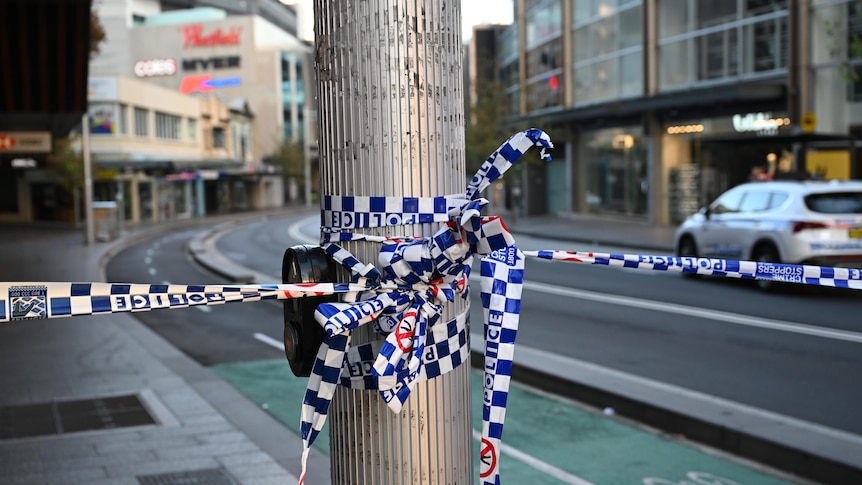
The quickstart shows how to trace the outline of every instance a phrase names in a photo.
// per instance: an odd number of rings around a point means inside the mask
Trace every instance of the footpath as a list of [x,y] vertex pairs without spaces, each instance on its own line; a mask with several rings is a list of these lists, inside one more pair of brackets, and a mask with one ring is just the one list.
[[[0,484],[275,484],[296,483],[302,445],[296,434],[215,372],[194,362],[127,313],[60,319],[17,321],[0,326]],[[526,363],[517,371],[536,380],[562,377],[576,366],[584,381],[570,384],[584,388],[584,397],[602,395],[618,409],[675,422],[685,413],[706,433],[718,433],[738,446],[768,448],[769,440],[816,449],[817,453],[847,464],[862,456],[862,442],[780,422],[701,396],[688,395],[681,399],[669,389],[646,382],[636,382],[573,362],[550,362],[555,357],[519,348],[518,360]],[[0,281],[104,281],[103,266],[113,255],[132,244],[180,228],[196,227],[209,228],[208,238],[215,239],[220,231],[276,212],[231,215],[185,221],[126,231],[119,240],[85,245],[82,229],[40,226],[0,226]],[[551,237],[577,242],[655,250],[655,255],[672,253],[673,228],[595,218],[532,217],[506,221],[515,234]],[[329,484],[329,458],[323,450],[313,449],[306,484]],[[189,245],[200,262],[225,261],[210,244]],[[534,369],[557,367],[560,376],[539,375]],[[666,477],[650,483],[686,483],[683,477]],[[632,390],[639,392],[639,404],[619,397]],[[661,411],[657,404],[670,400],[677,409]],[[811,462],[811,452],[798,452],[799,459]],[[816,461],[816,467],[829,463]]]

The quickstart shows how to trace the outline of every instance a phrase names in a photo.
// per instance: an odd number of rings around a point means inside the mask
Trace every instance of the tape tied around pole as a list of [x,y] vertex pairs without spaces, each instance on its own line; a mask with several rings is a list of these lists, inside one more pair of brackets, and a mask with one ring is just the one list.
[[[374,282],[376,290],[350,295],[344,302],[318,304],[314,317],[325,329],[326,335],[316,357],[302,406],[300,427],[304,447],[300,484],[304,479],[309,449],[323,426],[337,384],[377,389],[391,411],[399,412],[417,382],[443,374],[459,366],[469,354],[468,335],[463,331],[452,331],[450,322],[443,327],[438,323],[445,304],[459,297],[466,301],[468,308],[454,320],[466,322],[469,309],[469,277],[473,254],[487,255],[499,250],[514,251],[521,266],[512,271],[523,273],[523,257],[514,246],[514,239],[500,217],[482,217],[481,212],[489,201],[477,197],[489,185],[500,177],[532,146],[541,146],[543,160],[551,159],[545,150],[553,147],[549,136],[541,130],[532,129],[513,135],[485,161],[462,194],[430,198],[372,197],[327,195],[323,197],[321,243],[328,254],[350,271],[353,283]],[[375,331],[387,335],[371,365],[369,377],[362,366],[357,370],[349,360],[351,330],[374,321]],[[498,393],[486,414],[490,424],[483,426],[483,433],[492,432],[492,449],[498,449],[505,403],[511,366],[500,363],[500,376],[493,389]],[[439,221],[444,224],[432,237],[398,236],[383,237],[351,233],[345,229],[378,227]],[[381,270],[372,270],[338,244],[345,241],[364,241],[382,243],[378,259]],[[507,309],[519,308],[520,286],[507,277],[499,281],[492,276],[482,276],[494,286],[509,284],[518,295],[518,305],[505,304]],[[513,350],[518,314],[508,314],[507,323],[514,321],[514,331],[506,330],[512,341],[499,343],[505,349]],[[369,352],[377,349],[366,347],[353,353],[366,353],[361,362],[371,362]],[[437,340],[436,328],[444,328],[448,338]],[[342,379],[346,373],[358,372],[358,379]],[[497,370],[486,371],[486,376],[496,375]]]

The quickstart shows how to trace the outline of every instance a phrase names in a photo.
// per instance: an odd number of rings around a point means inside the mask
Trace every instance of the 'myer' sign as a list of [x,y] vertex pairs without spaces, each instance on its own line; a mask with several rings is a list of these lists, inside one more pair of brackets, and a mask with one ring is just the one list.
[[182,68],[186,71],[191,71],[215,69],[219,69],[236,68],[240,67],[240,56],[213,56],[211,57],[201,57],[182,60]]

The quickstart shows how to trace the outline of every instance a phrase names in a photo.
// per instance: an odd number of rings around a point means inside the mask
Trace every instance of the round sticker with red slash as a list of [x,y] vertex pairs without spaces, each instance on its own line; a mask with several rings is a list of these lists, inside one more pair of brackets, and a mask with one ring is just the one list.
[[493,444],[485,438],[482,438],[480,455],[481,467],[485,471],[480,471],[480,478],[486,478],[492,474],[496,468],[497,456],[496,450]]
[[409,352],[413,346],[413,338],[415,334],[415,329],[416,311],[410,311],[405,314],[404,317],[395,329],[397,344],[400,350],[405,353]]

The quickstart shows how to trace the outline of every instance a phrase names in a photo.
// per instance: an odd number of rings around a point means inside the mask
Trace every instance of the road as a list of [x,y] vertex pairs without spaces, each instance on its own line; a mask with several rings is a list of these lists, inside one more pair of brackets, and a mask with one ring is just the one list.
[[[528,259],[518,344],[589,362],[614,370],[682,387],[861,436],[862,422],[855,408],[862,399],[858,376],[862,368],[862,337],[856,324],[862,303],[854,293],[799,289],[780,294],[764,294],[745,282],[712,279],[686,280],[673,274]],[[281,304],[267,303],[142,313],[138,317],[197,360],[207,365],[281,359],[282,352],[255,339],[255,333],[281,340]],[[222,283],[204,271],[187,256],[184,244],[197,233],[191,229],[130,248],[116,256],[105,269],[110,281],[198,283]],[[216,244],[222,253],[246,267],[278,277],[284,247],[316,240],[316,220],[299,221],[296,217],[256,222],[224,235]],[[581,248],[570,243],[521,237],[517,239],[523,249],[605,250],[619,252],[616,248]],[[474,281],[472,320],[476,329],[481,321],[478,286]],[[628,249],[627,253],[650,253]]]

